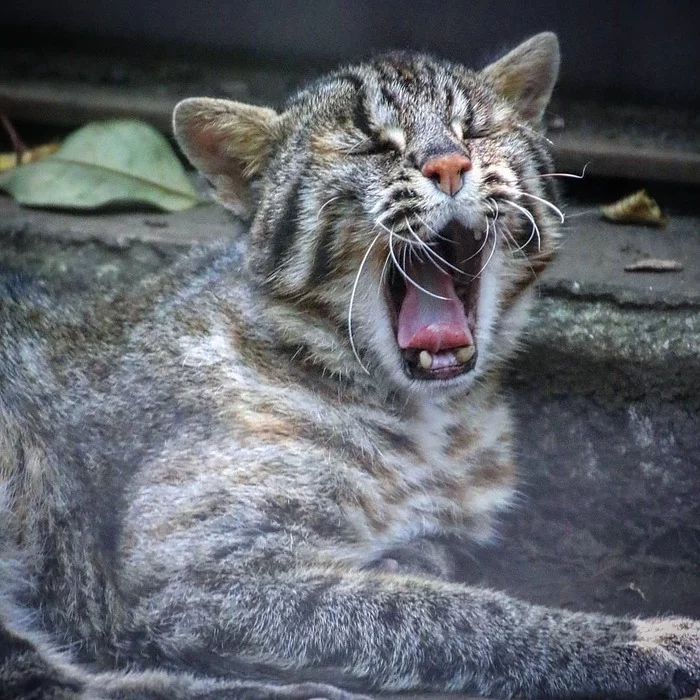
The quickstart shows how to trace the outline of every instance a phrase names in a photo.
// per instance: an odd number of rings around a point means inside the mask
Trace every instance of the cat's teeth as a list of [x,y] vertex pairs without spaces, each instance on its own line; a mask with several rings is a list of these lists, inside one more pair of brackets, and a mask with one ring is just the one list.
[[426,350],[422,350],[419,355],[418,358],[420,366],[424,369],[430,369],[433,363],[433,358],[431,354]]
[[464,346],[460,348],[455,352],[455,356],[458,362],[462,364],[466,364],[470,360],[471,360],[475,353],[475,347],[472,345],[468,346]]
[[479,242],[482,236],[482,232],[479,230],[474,228],[473,233],[474,239]]

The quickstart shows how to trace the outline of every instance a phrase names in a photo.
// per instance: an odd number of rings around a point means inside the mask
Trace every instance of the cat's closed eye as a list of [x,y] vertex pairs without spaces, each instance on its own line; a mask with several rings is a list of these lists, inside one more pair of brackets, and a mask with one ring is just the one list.
[[389,127],[376,134],[363,139],[355,146],[347,152],[347,155],[369,156],[374,155],[397,153],[403,152],[406,146],[406,139],[403,130],[397,127]]
[[369,156],[389,154],[398,152],[396,146],[390,142],[381,140],[377,138],[366,138],[358,143],[356,146],[347,151],[346,155],[351,156]]
[[502,125],[490,125],[476,126],[473,124],[466,124],[460,119],[455,119],[450,122],[450,127],[457,139],[463,142],[467,142],[482,139],[496,138],[504,136],[507,131]]

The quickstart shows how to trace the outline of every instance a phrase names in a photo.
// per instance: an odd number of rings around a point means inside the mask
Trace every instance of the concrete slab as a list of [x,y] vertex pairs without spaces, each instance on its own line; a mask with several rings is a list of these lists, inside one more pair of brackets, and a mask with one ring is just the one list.
[[23,208],[7,196],[0,194],[0,237],[12,236],[20,232],[38,239],[59,240],[75,243],[98,242],[110,248],[124,248],[135,242],[180,248],[187,248],[195,244],[205,244],[229,237],[242,230],[242,224],[222,207],[212,204],[208,204],[172,214],[147,211],[107,211],[96,213],[70,212]]
[[[543,293],[585,298],[608,299],[621,304],[653,306],[657,307],[700,306],[700,218],[695,215],[672,214],[664,228],[653,228],[636,225],[619,225],[602,220],[596,209],[573,206],[568,213],[562,245],[554,264],[546,271],[541,281]],[[637,273],[625,272],[625,266],[644,258],[671,259],[683,264],[681,272],[655,273]]]

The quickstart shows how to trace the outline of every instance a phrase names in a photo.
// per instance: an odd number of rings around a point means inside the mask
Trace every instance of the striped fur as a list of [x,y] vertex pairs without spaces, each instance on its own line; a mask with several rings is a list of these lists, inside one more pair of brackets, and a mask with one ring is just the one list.
[[[637,621],[540,608],[452,581],[455,548],[491,537],[496,514],[510,502],[515,477],[509,413],[497,386],[499,369],[516,347],[533,279],[550,258],[558,240],[551,169],[540,121],[559,68],[556,38],[540,34],[480,73],[422,55],[393,53],[331,74],[297,94],[282,111],[205,99],[186,100],[175,112],[175,133],[185,152],[213,183],[221,203],[251,218],[250,233],[227,247],[194,253],[163,276],[122,297],[86,299],[80,308],[57,305],[33,288],[0,291],[0,698],[171,698],[351,698],[350,692],[306,682],[331,679],[345,688],[459,690],[509,697],[681,696],[695,690],[700,675],[698,623],[685,620]],[[453,376],[420,374],[397,346],[396,300],[418,255],[453,267],[454,287],[471,318],[477,354]],[[458,192],[446,194],[421,170],[429,158],[454,153],[472,163]],[[484,246],[461,261],[465,244]]]

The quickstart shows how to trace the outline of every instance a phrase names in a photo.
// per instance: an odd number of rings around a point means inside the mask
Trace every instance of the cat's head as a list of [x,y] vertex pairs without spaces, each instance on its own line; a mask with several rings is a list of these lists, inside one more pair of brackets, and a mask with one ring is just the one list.
[[174,116],[175,135],[191,162],[211,180],[219,202],[241,215],[251,214],[251,268],[271,295],[308,314],[310,323],[333,329],[334,343],[324,349],[334,370],[350,374],[367,371],[377,379],[427,392],[463,390],[511,351],[523,320],[528,287],[552,255],[559,224],[552,178],[542,177],[553,170],[541,124],[557,76],[559,63],[558,41],[552,33],[539,34],[479,72],[420,54],[393,53],[329,74],[295,95],[282,112],[223,100],[191,99],[178,104]]

